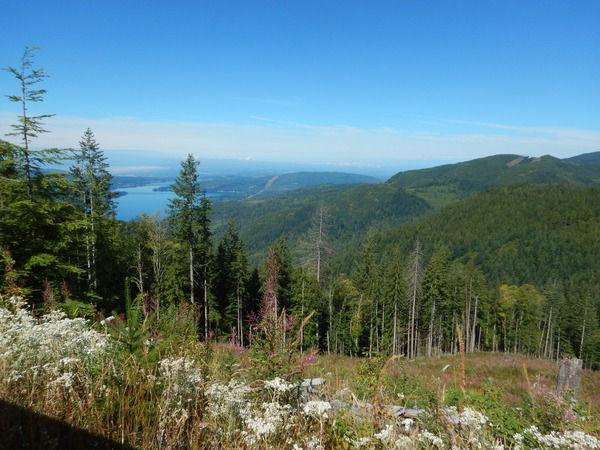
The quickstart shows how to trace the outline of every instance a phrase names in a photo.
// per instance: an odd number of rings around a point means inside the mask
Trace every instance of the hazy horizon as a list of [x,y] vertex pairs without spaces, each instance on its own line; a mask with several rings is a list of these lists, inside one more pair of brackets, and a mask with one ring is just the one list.
[[[13,1],[4,6],[0,67],[19,67],[25,46],[40,46],[33,59],[33,69],[44,68],[49,77],[35,86],[46,90],[42,102],[29,104],[29,115],[56,114],[44,120],[47,132],[32,140],[33,147],[76,147],[85,130],[90,127],[103,150],[130,150],[165,151],[179,159],[192,152],[201,160],[250,160],[289,164],[358,167],[401,165],[417,168],[424,161],[462,161],[503,153],[564,158],[600,150],[600,61],[597,44],[600,40],[600,5],[597,1],[547,2],[542,0],[493,2],[463,1],[404,2],[309,0],[303,2],[226,0],[219,2],[193,2],[176,5],[154,0],[141,3],[130,0],[64,3],[35,0],[28,2],[27,21],[12,20],[22,14],[22,5]],[[19,82],[7,71],[0,71],[0,135],[9,133],[21,109],[5,96],[19,93]]]

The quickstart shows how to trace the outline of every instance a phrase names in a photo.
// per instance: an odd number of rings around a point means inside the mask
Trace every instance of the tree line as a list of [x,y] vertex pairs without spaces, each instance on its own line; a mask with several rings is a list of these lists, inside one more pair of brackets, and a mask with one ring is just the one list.
[[[199,334],[206,340],[224,340],[248,346],[267,294],[285,331],[298,336],[299,350],[316,350],[364,356],[400,354],[410,358],[460,351],[492,351],[515,352],[549,358],[571,355],[581,357],[589,367],[600,365],[599,288],[594,278],[565,277],[553,272],[540,282],[543,268],[523,268],[519,278],[505,276],[517,251],[528,252],[524,234],[508,240],[493,253],[460,226],[446,227],[463,234],[463,241],[437,233],[437,240],[424,228],[406,227],[387,235],[371,234],[355,253],[354,263],[346,267],[345,273],[329,264],[332,259],[330,210],[323,204],[310,205],[313,215],[292,253],[283,234],[271,247],[267,261],[254,267],[249,264],[247,249],[232,219],[217,241],[211,233],[211,205],[198,174],[199,163],[192,154],[183,161],[165,217],[142,215],[128,223],[115,220],[115,196],[106,159],[91,129],[84,130],[78,149],[35,150],[31,144],[40,133],[46,132],[44,122],[51,114],[30,115],[29,110],[43,100],[44,90],[37,85],[48,75],[32,66],[36,48],[27,48],[19,67],[7,69],[19,81],[19,93],[8,97],[19,105],[21,113],[10,135],[20,141],[19,145],[0,139],[0,287],[3,293],[24,295],[40,308],[62,307],[74,315],[98,316],[126,312],[126,298],[161,308],[190,304],[195,310]],[[549,259],[562,241],[546,229]],[[65,173],[47,170],[59,163],[71,165]],[[457,209],[447,213],[463,220],[464,213]],[[591,214],[582,199],[581,215]],[[507,195],[507,204],[514,198],[515,190]],[[576,236],[579,223],[574,223],[571,229]],[[457,242],[469,251],[457,251]],[[566,191],[571,202],[579,201]],[[503,204],[496,204],[501,217]],[[556,221],[567,220],[558,213]]]

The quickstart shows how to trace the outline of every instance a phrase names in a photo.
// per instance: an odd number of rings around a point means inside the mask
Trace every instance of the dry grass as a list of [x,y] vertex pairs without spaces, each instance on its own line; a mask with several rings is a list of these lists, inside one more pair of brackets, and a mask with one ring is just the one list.
[[[161,346],[141,343],[132,352],[122,339],[93,331],[87,323],[52,313],[39,322],[15,302],[12,311],[0,308],[0,352],[4,357],[0,362],[0,428],[5,427],[5,448],[13,448],[25,440],[34,448],[69,448],[61,439],[65,425],[78,434],[77,443],[71,441],[71,448],[95,447],[100,448],[291,448],[294,443],[303,448],[351,448],[365,442],[373,448],[389,448],[397,442],[408,442],[408,448],[445,448],[450,444],[473,449],[472,442],[483,440],[488,447],[501,443],[510,447],[527,425],[538,424],[541,433],[585,430],[588,439],[599,435],[600,373],[585,371],[579,399],[591,405],[571,404],[553,391],[557,372],[555,363],[511,354],[480,354],[454,355],[408,361],[400,357],[365,359],[323,354],[314,360],[291,350],[278,359],[278,354],[224,344],[202,343],[181,332]],[[306,402],[297,402],[297,378],[325,377],[325,396],[367,400],[373,405],[371,415],[330,411],[334,406],[318,396]],[[385,403],[428,410],[409,423],[386,414]],[[17,410],[20,417],[30,417],[30,428],[2,416]],[[454,415],[464,419],[457,428],[447,420],[447,406],[455,406]],[[54,441],[47,436],[51,429],[58,429]]]
[[[518,354],[492,353],[474,353],[465,355],[465,385],[467,392],[476,392],[490,386],[496,386],[502,395],[501,401],[508,407],[518,407],[531,388],[524,375],[524,366],[531,383],[550,391],[555,388],[558,369],[556,362],[547,360],[529,358]],[[385,364],[384,370],[387,381],[393,385],[394,380],[402,379],[407,387],[414,385],[419,393],[432,390],[443,391],[460,390],[462,377],[460,366],[460,354],[410,360],[399,358]],[[337,355],[321,355],[308,374],[312,377],[324,377],[329,381],[328,393],[332,395],[346,387],[354,391],[360,383],[358,374],[365,359],[348,357]],[[578,398],[589,403],[594,412],[600,412],[600,372],[588,370],[584,370],[581,389]],[[399,392],[388,392],[388,400],[393,401]],[[411,395],[411,392],[401,392],[405,395]]]

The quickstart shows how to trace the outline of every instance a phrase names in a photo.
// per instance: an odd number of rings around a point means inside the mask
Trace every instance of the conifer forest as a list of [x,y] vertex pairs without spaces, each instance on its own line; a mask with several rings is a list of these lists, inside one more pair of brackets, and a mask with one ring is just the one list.
[[[599,448],[598,395],[576,400],[547,400],[554,368],[562,358],[580,359],[587,378],[582,388],[587,394],[600,387],[600,156],[593,163],[561,160],[550,156],[535,159],[506,154],[457,164],[400,173],[380,184],[316,185],[276,194],[229,200],[210,199],[200,172],[202,161],[190,153],[181,163],[179,174],[170,187],[174,195],[163,215],[141,215],[127,222],[115,219],[117,195],[107,158],[92,129],[81,129],[81,139],[68,149],[36,147],[36,137],[51,131],[52,113],[30,113],[43,109],[45,70],[36,67],[36,47],[26,49],[19,64],[6,69],[14,78],[13,90],[5,93],[15,106],[15,124],[0,141],[0,359],[2,409],[8,402],[94,433],[97,445],[132,448],[428,448],[510,448]],[[320,365],[330,374],[346,366],[353,395],[371,406],[361,415],[342,410],[341,384],[330,379],[315,398],[298,387],[303,380],[325,377]],[[525,387],[511,402],[501,398],[502,384],[464,385],[473,372],[491,363],[483,357],[519,363],[486,375],[490,381],[506,369]],[[446,376],[446,362],[463,384],[423,382],[427,370]],[[397,404],[423,415],[386,417],[382,405]],[[421,376],[409,364],[424,364]],[[24,438],[16,430],[6,442]]]

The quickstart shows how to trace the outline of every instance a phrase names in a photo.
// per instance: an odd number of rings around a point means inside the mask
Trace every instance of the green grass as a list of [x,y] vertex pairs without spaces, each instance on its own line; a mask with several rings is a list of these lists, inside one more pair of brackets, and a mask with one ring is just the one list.
[[[410,448],[474,448],[477,441],[486,448],[501,444],[510,449],[522,435],[526,445],[536,446],[553,431],[573,448],[573,440],[568,433],[582,430],[588,440],[600,437],[600,373],[585,370],[579,395],[563,398],[554,391],[557,369],[554,361],[531,359],[521,355],[493,353],[454,355],[408,360],[401,357],[355,358],[333,355],[318,355],[314,360],[296,352],[291,342],[282,340],[282,323],[269,329],[265,318],[251,348],[240,348],[227,343],[201,343],[189,329],[195,329],[193,315],[180,310],[164,311],[161,321],[120,322],[118,318],[94,325],[55,314],[40,322],[15,303],[0,309],[0,409],[7,403],[31,412],[38,422],[28,428],[12,426],[3,431],[4,444],[10,448],[26,443],[36,443],[47,432],[46,448],[62,448],[47,426],[40,431],[40,416],[112,442],[107,449],[122,445],[135,448],[294,448],[353,448],[362,442],[369,448],[391,448],[403,441]],[[321,377],[328,380],[320,392],[306,403],[298,401],[295,385],[299,379]],[[133,326],[147,338],[145,327],[158,327],[160,338],[153,344],[142,338],[123,343],[123,332]],[[388,414],[387,404],[425,410],[412,423]],[[465,419],[459,427],[448,419],[451,415]],[[347,405],[336,413],[331,409],[334,401]],[[0,426],[7,423],[0,415]]]

